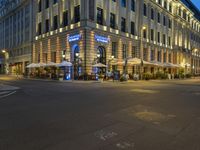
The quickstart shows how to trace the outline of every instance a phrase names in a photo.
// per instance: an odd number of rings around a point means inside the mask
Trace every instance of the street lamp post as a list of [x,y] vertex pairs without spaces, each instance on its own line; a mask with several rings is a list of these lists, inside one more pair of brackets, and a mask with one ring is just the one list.
[[78,51],[76,54],[75,52],[75,55],[77,59],[77,76],[79,80],[79,67],[80,55]]
[[[93,65],[94,64],[100,63],[99,62],[100,54],[98,53],[97,53],[95,58],[94,59]],[[98,73],[98,70],[95,68],[94,72],[97,73]]]
[[66,59],[66,51],[64,49],[62,57],[64,62]]
[[146,28],[144,25],[141,29],[141,41],[140,52],[141,62],[140,69],[141,81],[143,78],[143,37],[144,39],[143,35],[143,31],[147,29]]

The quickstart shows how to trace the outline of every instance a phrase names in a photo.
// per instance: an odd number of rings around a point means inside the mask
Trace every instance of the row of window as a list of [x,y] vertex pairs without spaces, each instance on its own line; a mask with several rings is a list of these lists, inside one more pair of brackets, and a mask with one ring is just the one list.
[[[112,56],[115,56],[113,57],[118,58],[117,43],[118,42],[112,42]],[[139,53],[138,50],[136,46],[132,46],[131,52],[131,56],[132,58],[139,57],[139,55],[138,57]],[[128,54],[127,46],[128,45],[124,44],[122,46],[122,58],[125,59],[127,58]],[[143,59],[147,61],[148,54],[148,50],[149,49],[145,48],[143,50]],[[151,50],[150,53],[150,60],[153,61],[155,60],[155,50]],[[157,61],[161,62],[161,51],[157,51]],[[167,54],[165,51],[163,54],[163,62],[166,62],[167,58]],[[168,62],[171,62],[171,56],[172,56],[170,52],[168,55]]]
[[9,52],[9,55],[10,57],[14,57],[24,55],[31,54],[31,47],[29,46],[27,47],[26,47],[14,50]]
[[[160,12],[157,13],[157,15],[156,14],[155,10],[152,8],[151,7],[151,12],[150,16],[151,20],[155,20],[156,16],[157,16],[157,19],[156,19],[158,23],[161,23],[161,16],[162,16]],[[148,13],[147,14],[148,10],[147,12],[147,6],[144,2],[143,9],[143,15],[147,17]],[[164,14],[163,17],[163,21],[162,22],[164,26],[167,26],[167,18]],[[171,19],[168,18],[168,27],[171,28],[172,27],[172,23]]]
[[[156,0],[159,5],[162,6],[171,13],[172,13],[172,4],[170,3],[168,4],[167,0],[164,1],[164,4],[163,1],[164,0]],[[169,6],[169,7],[168,8],[168,6]]]
[[[80,20],[80,5],[79,5],[75,7],[74,8],[74,15],[75,15],[74,19],[74,23],[78,23]],[[68,25],[68,10],[67,10],[63,12],[63,24],[62,26],[64,27]],[[58,15],[57,15],[53,17],[53,30],[59,29],[58,28],[58,20],[59,22],[58,17]],[[45,30],[44,32],[46,33],[50,31],[50,21],[51,20],[47,19],[45,21]],[[38,23],[38,35],[41,35],[42,33],[42,23],[40,23],[42,22]]]
[[182,10],[181,8],[178,8],[177,15],[179,16],[191,24],[191,27],[198,32],[200,32],[200,25],[196,25],[198,24],[193,22],[195,21],[191,21],[191,17],[188,15],[186,10]]
[[[42,5],[43,7],[42,2],[44,1],[40,0],[39,0],[38,5],[38,12],[41,12],[42,10]],[[45,4],[45,9],[49,8],[49,6],[50,0],[44,0]],[[53,4],[56,4],[58,1],[59,0],[53,0]]]
[[[167,41],[166,34],[163,34],[162,37],[162,44],[166,45],[167,44],[169,46],[171,46],[171,37],[169,36]],[[151,41],[155,41],[156,37],[155,39],[155,33],[154,29],[151,29],[150,38]],[[159,32],[157,32],[157,42],[160,43],[161,43],[161,33]],[[146,39],[147,39],[147,31],[145,28],[143,31],[143,38]],[[168,43],[165,42],[168,41]]]

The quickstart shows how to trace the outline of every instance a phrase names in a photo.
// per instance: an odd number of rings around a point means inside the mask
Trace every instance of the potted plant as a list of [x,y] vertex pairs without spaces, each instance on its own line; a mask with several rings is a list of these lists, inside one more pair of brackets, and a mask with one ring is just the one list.
[[101,82],[103,82],[104,76],[105,75],[101,74],[98,76],[98,80]]
[[128,81],[127,80],[127,79],[123,74],[120,78],[120,82]]
[[153,75],[150,73],[145,73],[144,72],[143,77],[145,80],[149,80],[153,78]]

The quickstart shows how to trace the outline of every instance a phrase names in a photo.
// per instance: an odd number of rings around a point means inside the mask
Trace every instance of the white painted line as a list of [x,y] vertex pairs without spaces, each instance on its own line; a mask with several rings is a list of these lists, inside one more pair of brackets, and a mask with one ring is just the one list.
[[117,143],[116,146],[117,147],[120,149],[130,149],[131,148],[133,150],[135,145],[135,143],[125,142],[120,142],[122,143]]
[[93,134],[98,138],[104,141],[105,141],[118,135],[118,134],[114,132],[110,132],[102,130],[98,131]]
[[16,93],[16,91],[14,91],[6,95],[0,96],[0,98],[8,97],[9,96]]

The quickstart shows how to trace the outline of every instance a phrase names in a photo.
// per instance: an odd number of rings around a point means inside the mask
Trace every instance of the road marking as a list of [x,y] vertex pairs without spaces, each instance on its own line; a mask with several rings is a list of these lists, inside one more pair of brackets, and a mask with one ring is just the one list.
[[108,132],[108,131],[101,130],[94,133],[94,135],[98,138],[104,141],[106,141],[106,140],[114,137],[118,135],[118,134],[112,131]]
[[0,94],[1,95],[9,93],[9,91],[1,91]]
[[133,89],[130,91],[138,93],[153,94],[158,93],[160,92],[155,90],[151,90],[139,89]]
[[131,147],[131,150],[133,150],[135,145],[135,143],[123,142],[119,142],[121,143],[117,143],[116,146],[117,148],[122,149],[130,149]]
[[16,91],[13,91],[5,95],[1,96],[0,97],[0,98],[4,98],[16,93]]

